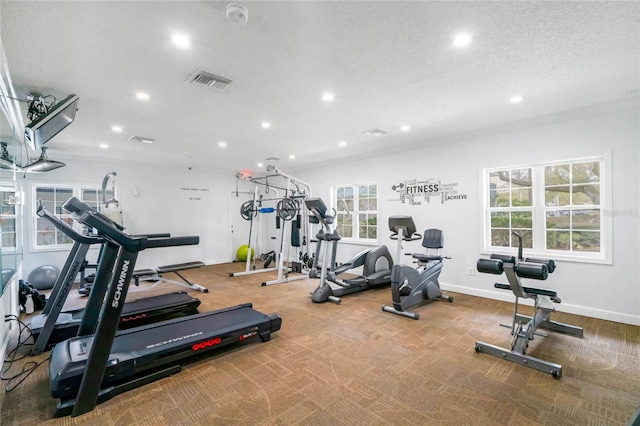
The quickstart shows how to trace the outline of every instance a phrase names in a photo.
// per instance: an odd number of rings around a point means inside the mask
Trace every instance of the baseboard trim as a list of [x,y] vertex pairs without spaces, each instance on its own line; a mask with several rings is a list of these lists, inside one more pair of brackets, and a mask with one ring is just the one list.
[[205,260],[203,263],[208,266],[211,265],[216,265],[220,264],[229,263],[233,262],[233,259],[229,258],[225,258],[221,259],[215,259]]
[[[640,326],[640,316],[610,311],[589,307],[562,303],[555,305],[558,312],[562,312],[600,319],[632,325]],[[440,283],[443,290],[464,294],[513,303],[514,299],[514,295],[507,293],[475,288],[445,283]],[[532,306],[533,302],[530,300],[522,300],[521,304]]]

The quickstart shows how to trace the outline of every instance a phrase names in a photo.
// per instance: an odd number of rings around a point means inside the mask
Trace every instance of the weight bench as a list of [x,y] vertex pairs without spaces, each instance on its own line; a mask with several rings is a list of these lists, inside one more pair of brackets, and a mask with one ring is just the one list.
[[[148,268],[134,271],[132,278],[134,279],[134,284],[139,287],[140,281],[155,281],[155,283],[145,291],[155,288],[164,282],[183,287],[200,291],[206,293],[210,292],[207,288],[191,282],[179,273],[185,270],[199,268],[206,265],[202,262],[196,261],[194,262],[190,262],[161,266],[154,269]],[[167,273],[173,273],[182,279],[182,282],[174,280],[167,279],[162,276]]]

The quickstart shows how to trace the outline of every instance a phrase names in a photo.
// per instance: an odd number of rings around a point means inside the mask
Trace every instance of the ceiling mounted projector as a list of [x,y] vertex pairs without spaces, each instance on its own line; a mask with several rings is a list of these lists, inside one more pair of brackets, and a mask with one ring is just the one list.
[[226,10],[226,15],[228,19],[236,23],[243,24],[247,23],[248,17],[248,9],[244,6],[238,3],[228,3]]

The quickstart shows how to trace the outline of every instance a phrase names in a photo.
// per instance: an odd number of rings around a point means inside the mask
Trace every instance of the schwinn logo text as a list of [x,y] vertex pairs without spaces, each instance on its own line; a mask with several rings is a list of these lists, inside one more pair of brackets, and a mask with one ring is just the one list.
[[257,332],[254,331],[254,332],[247,333],[240,336],[239,339],[241,341],[242,341],[249,338],[257,335]]
[[149,345],[146,346],[146,348],[152,348],[165,345],[168,344],[181,341],[185,339],[191,338],[203,334],[202,332],[198,332],[192,334],[183,336],[176,338],[164,341]]
[[129,268],[130,260],[125,260],[123,264],[122,270],[118,280],[116,291],[112,303],[112,307],[117,308],[119,304],[119,301],[121,297],[122,291],[125,281],[127,272]]

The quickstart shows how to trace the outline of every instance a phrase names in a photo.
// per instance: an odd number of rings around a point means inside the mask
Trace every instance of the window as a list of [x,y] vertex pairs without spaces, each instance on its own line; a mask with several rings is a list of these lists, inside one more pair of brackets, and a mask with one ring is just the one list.
[[[73,188],[63,187],[37,187],[35,191],[36,204],[33,205],[37,206],[37,201],[42,201],[43,207],[50,212],[61,218],[65,222],[73,227],[73,221],[70,214],[66,213],[62,208],[64,202],[73,196]],[[35,243],[35,247],[48,247],[71,244],[72,240],[70,239],[56,228],[47,220],[36,215],[35,218],[36,222]]]
[[499,247],[510,247],[514,241],[511,237],[512,230],[519,233],[523,236],[523,247],[532,248],[533,214],[533,197],[532,168],[517,168],[504,170],[490,171],[489,176],[489,200],[491,245]]
[[568,163],[545,166],[544,171],[544,194],[546,245],[546,250],[559,250],[573,252],[590,252],[599,253],[601,249],[601,235],[600,214],[602,210],[600,203],[600,161],[591,161],[589,162]]
[[0,223],[1,241],[2,253],[14,252],[17,246],[16,221],[15,190],[13,186],[4,185],[0,185]]
[[[33,188],[34,200],[34,206],[37,206],[38,201],[41,200],[45,209],[54,214],[81,233],[85,233],[89,232],[87,227],[74,223],[71,215],[61,208],[62,206],[70,197],[75,196],[87,203],[92,207],[97,209],[102,198],[102,190],[94,187],[81,187],[70,185],[39,185],[35,184]],[[35,224],[34,239],[33,243],[35,249],[41,249],[45,248],[50,249],[65,248],[74,242],[55,227],[47,220],[36,215],[34,207],[33,215]],[[108,189],[107,194],[107,198],[113,198],[113,191]]]
[[533,252],[564,259],[607,260],[610,256],[610,247],[606,230],[610,228],[610,218],[604,217],[603,212],[607,206],[601,194],[604,186],[605,157],[599,157],[517,167],[485,170],[486,213],[485,250],[492,250],[508,247],[517,247],[517,238],[510,236],[513,231],[523,235],[523,246]]
[[366,184],[346,185],[334,187],[332,191],[337,213],[336,222],[336,228],[338,232],[343,238],[377,242],[378,235],[377,190],[377,184]]

